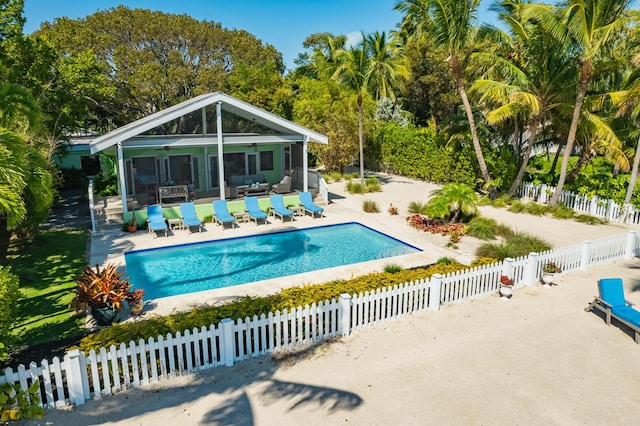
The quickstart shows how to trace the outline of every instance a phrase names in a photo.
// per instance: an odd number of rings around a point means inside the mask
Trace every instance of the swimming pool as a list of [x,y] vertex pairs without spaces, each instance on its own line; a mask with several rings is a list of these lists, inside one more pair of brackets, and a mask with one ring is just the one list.
[[417,252],[422,250],[358,223],[349,223],[278,232],[161,248],[127,252],[125,258],[129,278],[134,287],[145,289],[146,297],[151,299],[177,295],[231,286],[322,269]]

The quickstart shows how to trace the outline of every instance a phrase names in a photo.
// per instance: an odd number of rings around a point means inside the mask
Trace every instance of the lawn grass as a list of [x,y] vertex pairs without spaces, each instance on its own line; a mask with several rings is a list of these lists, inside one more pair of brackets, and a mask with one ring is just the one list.
[[32,241],[14,244],[10,247],[7,260],[12,269],[20,278],[21,297],[18,302],[18,314],[14,328],[17,347],[29,346],[85,334],[81,317],[73,314],[68,305],[73,296],[72,291],[75,287],[74,277],[80,274],[85,265],[85,254],[87,239],[87,232],[80,230],[52,230],[39,233]]

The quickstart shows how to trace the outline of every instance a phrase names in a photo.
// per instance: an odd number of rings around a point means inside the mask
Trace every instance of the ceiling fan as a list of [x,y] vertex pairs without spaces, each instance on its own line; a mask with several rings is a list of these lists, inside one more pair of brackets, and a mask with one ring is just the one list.
[[157,151],[161,150],[168,151],[172,149],[170,146],[166,145],[165,146],[154,149]]

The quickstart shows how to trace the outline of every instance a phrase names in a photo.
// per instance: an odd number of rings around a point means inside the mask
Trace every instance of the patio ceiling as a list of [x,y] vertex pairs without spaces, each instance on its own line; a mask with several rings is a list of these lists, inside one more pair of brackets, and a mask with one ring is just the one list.
[[223,134],[223,143],[227,145],[234,144],[275,143],[288,143],[301,141],[306,137],[311,142],[328,144],[328,137],[221,92],[216,92],[198,96],[128,124],[96,138],[90,144],[90,150],[92,154],[102,151],[122,142],[125,148],[143,147],[186,146],[215,145],[217,134],[208,133],[206,138],[203,134],[192,135],[141,136],[143,133],[182,116],[220,102],[222,111],[256,123],[276,132],[276,135],[260,135],[255,133],[237,134]]

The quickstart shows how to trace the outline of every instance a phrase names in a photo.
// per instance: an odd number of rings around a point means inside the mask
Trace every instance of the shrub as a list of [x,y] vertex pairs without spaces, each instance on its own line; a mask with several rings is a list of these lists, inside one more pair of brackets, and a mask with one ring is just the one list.
[[496,239],[498,223],[493,219],[481,217],[476,217],[469,223],[468,228],[467,234],[476,238],[483,240],[492,240]]
[[31,386],[26,391],[22,389],[20,383],[13,384],[7,383],[0,385],[0,421],[4,423],[10,420],[19,420],[24,418],[29,419],[41,419],[44,414],[44,409],[39,405],[41,401],[40,396],[40,385],[39,380],[35,380]]
[[440,189],[432,191],[431,195],[434,196],[427,202],[427,214],[432,217],[437,218],[443,218],[448,217],[452,222],[456,222],[462,214],[467,215],[475,215],[477,211],[477,196],[472,187],[464,184],[456,183],[448,183]]
[[496,234],[497,235],[502,237],[507,238],[514,235],[515,233],[512,228],[511,229],[508,225],[502,224],[498,224],[495,230]]
[[572,219],[575,215],[574,211],[564,205],[559,205],[552,210],[552,214],[554,218],[563,219]]
[[408,208],[409,212],[409,213],[416,214],[426,214],[426,204],[422,202],[418,201],[411,201]]
[[[20,295],[19,288],[19,277],[11,272],[11,267],[0,265],[0,342],[6,343],[11,340],[12,325],[17,314],[17,301]],[[7,344],[0,348],[0,359],[7,357]]]
[[512,257],[507,245],[503,243],[485,243],[477,248],[476,253],[477,256],[482,257],[493,258],[498,260],[502,260],[508,257]]
[[538,237],[524,233],[515,233],[508,237],[504,243],[486,243],[481,245],[476,251],[476,255],[480,257],[488,257],[500,260],[509,257],[513,258],[526,255],[532,252],[541,252],[551,249],[551,245]]
[[399,265],[394,263],[389,263],[384,266],[384,272],[392,274],[398,273],[404,269]]
[[582,223],[587,223],[592,225],[596,225],[605,224],[608,222],[604,219],[603,219],[593,216],[585,214],[580,214],[575,217],[575,220]]
[[390,206],[387,211],[388,211],[389,214],[393,216],[394,215],[398,215],[399,213],[399,212],[398,208],[390,204]]
[[539,204],[535,202],[529,202],[524,205],[524,210],[526,213],[538,216],[541,216],[551,211],[552,207],[543,204]]
[[518,200],[514,200],[510,205],[508,209],[508,211],[516,213],[520,213],[524,212],[526,208],[524,204],[520,201]]
[[357,182],[349,181],[346,186],[346,190],[350,193],[353,194],[363,194],[365,191],[365,189],[360,182]]
[[343,177],[341,173],[337,171],[333,171],[328,173],[323,173],[323,177],[325,178],[328,183],[331,182],[339,182],[341,181]]
[[365,192],[369,193],[370,192],[381,192],[382,190],[380,182],[378,178],[376,177],[367,177],[365,181],[365,189],[364,187]]
[[363,211],[369,213],[378,213],[381,211],[380,210],[376,202],[372,200],[365,200],[363,203]]

